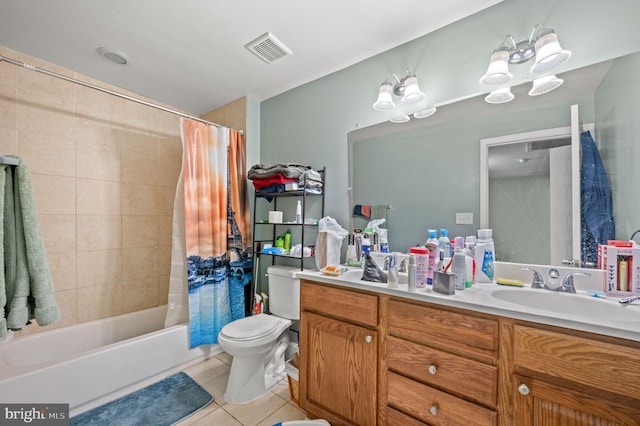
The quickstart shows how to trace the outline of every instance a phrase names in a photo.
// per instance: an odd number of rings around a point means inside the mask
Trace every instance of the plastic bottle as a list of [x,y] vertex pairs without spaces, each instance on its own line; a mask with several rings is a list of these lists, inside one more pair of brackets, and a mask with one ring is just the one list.
[[455,242],[454,253],[452,258],[451,271],[455,276],[455,290],[465,290],[466,274],[466,254],[464,248],[464,237],[456,237]]
[[365,254],[369,255],[370,253],[370,239],[368,234],[363,234],[362,243],[362,253]]
[[627,260],[623,258],[618,263],[618,276],[619,286],[618,291],[629,291],[628,280],[628,264]]
[[289,229],[285,232],[284,237],[284,239],[283,248],[285,252],[286,253],[288,253],[290,251],[291,245],[291,233]]
[[429,251],[429,259],[427,275],[427,284],[432,286],[433,282],[434,271],[436,270],[436,260],[438,255],[439,247],[439,242],[437,238],[437,230],[433,229],[428,229],[428,238],[425,244]]
[[476,270],[476,283],[489,283],[493,282],[494,276],[494,268],[495,252],[494,243],[492,237],[492,229],[479,229],[475,252]]
[[409,255],[414,254],[416,258],[416,288],[423,288],[426,286],[428,270],[429,256],[429,251],[427,248],[419,247],[411,247],[409,250]]
[[439,261],[436,268],[436,271],[441,272],[443,272],[445,269],[444,258],[444,250],[440,249],[439,250]]
[[416,290],[416,255],[412,253],[409,255],[408,268],[408,291],[413,292],[417,291]]
[[465,286],[468,288],[472,286],[475,281],[475,256],[476,236],[467,236],[465,239],[466,263],[466,279]]
[[298,199],[296,209],[296,213],[295,220],[297,224],[301,224],[302,222],[302,207],[300,199],[299,201]]
[[448,229],[444,228],[442,228],[441,230],[440,228],[439,248],[443,249],[445,254],[445,257],[451,257],[452,255],[451,245],[450,241],[448,237]]

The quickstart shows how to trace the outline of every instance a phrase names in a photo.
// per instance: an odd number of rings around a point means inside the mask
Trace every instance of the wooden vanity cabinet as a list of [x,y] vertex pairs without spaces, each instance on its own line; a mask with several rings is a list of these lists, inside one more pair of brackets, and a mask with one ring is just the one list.
[[377,425],[378,341],[378,296],[373,294],[342,289],[301,280],[300,360],[300,406],[310,414],[327,420],[333,425]]
[[562,332],[517,324],[512,327],[513,345],[513,374],[511,387],[513,398],[513,423],[524,426],[533,425],[549,426],[562,425],[640,425],[640,347],[631,342],[582,333]]
[[496,319],[444,309],[428,304],[390,298],[387,305],[387,336],[382,346],[386,356],[386,367],[383,371],[382,381],[386,386],[381,386],[382,397],[381,401],[386,407],[381,424],[402,424],[410,421],[405,417],[400,416],[398,412],[421,424],[442,425],[460,424],[465,426],[476,425],[497,425],[498,370],[497,365],[499,323]]

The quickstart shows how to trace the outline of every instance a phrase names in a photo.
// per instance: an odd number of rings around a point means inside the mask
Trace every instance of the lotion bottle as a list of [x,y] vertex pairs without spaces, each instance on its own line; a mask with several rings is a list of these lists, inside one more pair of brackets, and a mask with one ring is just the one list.
[[433,282],[434,271],[436,270],[436,266],[437,258],[439,250],[439,242],[437,238],[437,230],[433,229],[428,229],[428,238],[425,244],[427,249],[429,250],[429,259],[427,275],[427,284],[432,286]]
[[409,255],[408,266],[408,292],[416,292],[416,255],[412,253]]
[[455,276],[455,290],[465,290],[466,274],[466,254],[464,248],[464,237],[455,237],[455,245],[454,252],[451,265],[451,271]]
[[300,199],[299,201],[298,199],[296,209],[296,213],[295,220],[297,224],[301,224],[302,222],[302,207]]

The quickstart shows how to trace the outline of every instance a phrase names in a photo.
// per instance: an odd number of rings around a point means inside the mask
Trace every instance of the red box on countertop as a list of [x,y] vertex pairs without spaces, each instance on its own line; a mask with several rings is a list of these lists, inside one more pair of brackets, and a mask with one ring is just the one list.
[[603,288],[604,292],[609,295],[623,297],[631,295],[640,295],[640,247],[621,247],[617,245],[600,245],[598,248],[598,268],[605,270]]

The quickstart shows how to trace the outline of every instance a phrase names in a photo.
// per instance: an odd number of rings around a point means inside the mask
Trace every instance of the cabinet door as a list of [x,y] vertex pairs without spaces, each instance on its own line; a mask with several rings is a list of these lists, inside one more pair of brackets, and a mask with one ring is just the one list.
[[319,416],[329,413],[341,424],[376,425],[377,347],[377,333],[369,329],[307,312],[303,312],[301,323],[301,357],[305,359],[302,364],[307,371],[301,373],[301,407]]
[[522,426],[579,426],[596,425],[600,426],[617,425],[640,425],[640,408],[633,404],[625,405],[622,401],[618,403],[603,399],[601,394],[584,392],[552,384],[545,381],[516,376],[517,392],[515,392],[514,411],[515,423]]

